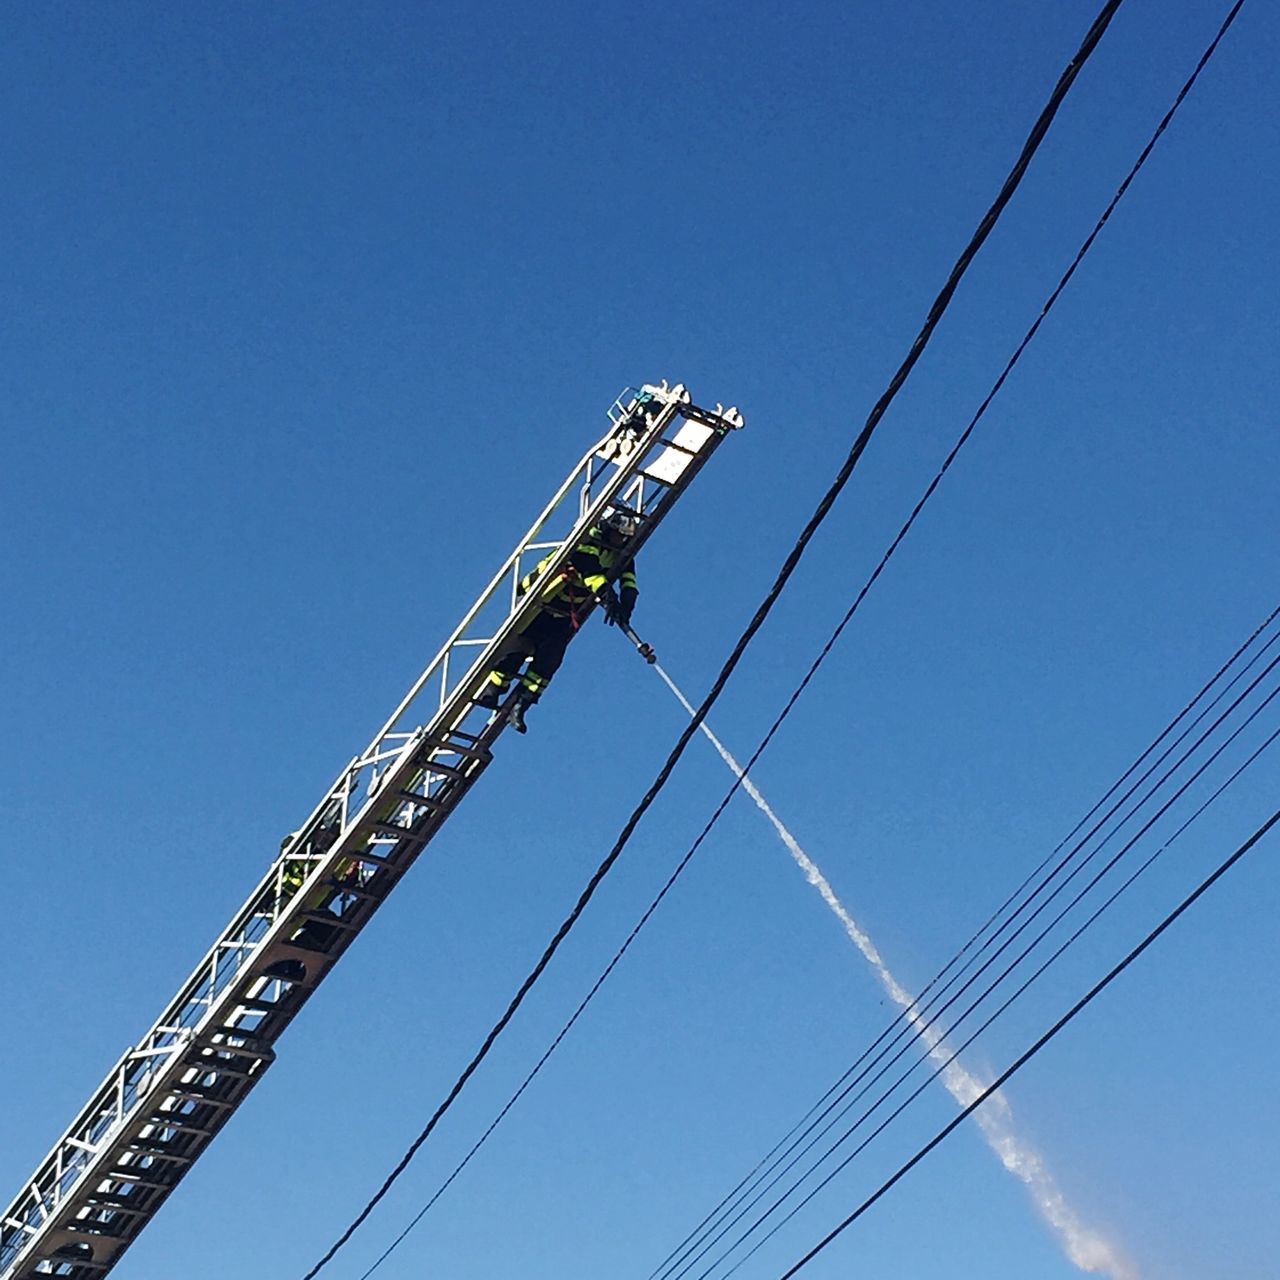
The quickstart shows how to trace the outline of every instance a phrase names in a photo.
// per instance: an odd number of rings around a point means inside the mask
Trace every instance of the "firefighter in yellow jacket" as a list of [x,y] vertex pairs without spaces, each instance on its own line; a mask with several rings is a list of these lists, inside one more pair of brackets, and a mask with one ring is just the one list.
[[[527,732],[523,713],[537,701],[564,659],[565,650],[592,604],[599,602],[604,608],[607,623],[628,626],[638,593],[634,562],[621,551],[637,531],[636,517],[624,511],[610,511],[595,525],[554,575],[544,582],[545,570],[556,553],[549,554],[520,582],[521,595],[535,589],[543,605],[505,647],[475,703],[495,711],[527,658],[529,664],[519,679],[518,693],[507,708],[507,719],[518,732]],[[609,586],[616,582],[617,595]]]

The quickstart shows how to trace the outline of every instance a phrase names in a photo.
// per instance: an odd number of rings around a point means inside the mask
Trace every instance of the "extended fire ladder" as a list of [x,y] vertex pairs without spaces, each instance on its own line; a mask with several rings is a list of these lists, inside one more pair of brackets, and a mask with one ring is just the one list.
[[536,592],[521,596],[517,584],[539,558],[555,553],[545,572],[553,575],[608,508],[634,513],[638,528],[625,551],[635,554],[741,416],[735,409],[704,410],[693,405],[684,386],[662,384],[623,393],[610,410],[611,429],[583,458],[367,748],[350,762],[297,832],[288,838],[271,868],[142,1041],[124,1054],[0,1219],[0,1280],[57,1276],[93,1280],[108,1273],[275,1059],[274,1043],[490,762],[505,717],[490,717],[473,703],[500,648],[539,608]]

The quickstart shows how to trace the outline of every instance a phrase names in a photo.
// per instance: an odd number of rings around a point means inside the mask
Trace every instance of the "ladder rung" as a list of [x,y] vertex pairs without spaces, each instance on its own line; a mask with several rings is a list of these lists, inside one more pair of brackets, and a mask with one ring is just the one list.
[[109,1192],[93,1192],[87,1199],[87,1203],[94,1208],[110,1209],[115,1212],[125,1213],[136,1216],[142,1216],[150,1211],[139,1206],[136,1197]]
[[173,1113],[162,1113],[154,1114],[148,1118],[150,1123],[162,1128],[173,1130],[177,1132],[193,1134],[204,1137],[213,1137],[214,1130],[188,1123],[188,1118],[177,1119],[172,1118]]
[[440,751],[446,754],[454,754],[474,760],[489,761],[492,757],[492,752],[487,746],[481,745],[477,735],[464,735],[470,739],[470,743],[457,743],[444,739],[431,739],[424,745],[428,751]]
[[[473,744],[478,744],[481,740],[482,735],[474,734],[459,728],[455,728],[448,731],[446,737],[428,740],[445,745],[452,745],[449,739],[454,738],[464,739]],[[485,747],[480,750],[487,750]]]
[[[105,1273],[114,1263],[106,1261],[97,1261],[86,1258],[52,1257],[42,1259],[32,1259],[36,1266],[42,1261],[73,1266],[79,1271],[91,1270]],[[35,1270],[25,1270],[16,1280],[46,1280],[49,1275],[57,1273],[47,1272],[43,1273]]]
[[[73,1227],[69,1223],[67,1229],[77,1237],[74,1243],[92,1244],[96,1242],[122,1242],[127,1238],[118,1231],[107,1228],[107,1224],[96,1224],[100,1229],[94,1230],[94,1224],[87,1220],[76,1220]],[[57,1261],[70,1262],[76,1265],[87,1265],[78,1259],[63,1257]]]
[[[37,1264],[41,1261],[51,1261],[59,1263],[66,1263],[75,1267],[81,1272],[92,1270],[104,1273],[114,1264],[106,1262],[98,1262],[90,1260],[58,1258],[60,1259],[35,1259]],[[45,1272],[39,1272],[35,1270],[25,1270],[14,1277],[14,1280],[48,1280],[49,1276],[57,1273]]]
[[352,860],[372,864],[377,867],[386,867],[395,865],[395,860],[384,855],[365,851],[352,855]]
[[175,1090],[169,1092],[166,1096],[182,1101],[193,1101],[199,1105],[212,1107],[220,1109],[233,1109],[238,1103],[215,1097],[202,1092],[189,1090]]
[[166,1182],[144,1177],[142,1173],[150,1173],[155,1171],[149,1169],[135,1174],[127,1168],[116,1168],[106,1175],[107,1179],[114,1182],[126,1182],[139,1188],[151,1190],[172,1190],[176,1183]]
[[187,1059],[187,1064],[202,1073],[231,1078],[247,1078],[254,1073],[253,1068],[260,1064],[269,1065],[276,1059],[273,1051],[228,1050],[247,1062],[246,1066],[236,1065],[227,1058],[212,1058],[199,1056]]
[[[322,910],[304,911],[299,918],[309,923],[313,923],[345,930],[353,930],[359,928],[358,924]],[[277,1003],[263,1007],[262,1012],[276,1012],[280,1007]]]
[[682,404],[679,414],[687,420],[695,422],[719,431],[736,430],[741,425],[713,412],[699,407],[690,403]]
[[353,897],[368,901],[381,901],[385,894],[377,893],[357,885],[343,885],[335,880],[328,885],[338,895]]
[[426,772],[462,779],[467,776],[467,772],[464,768],[428,758],[419,760],[419,766]]
[[374,834],[398,840],[411,839],[421,839],[416,837],[412,829],[385,822],[375,822],[372,827]]
[[662,438],[657,442],[667,447],[683,453],[691,457],[696,457],[701,450],[692,449],[673,440]]
[[195,1155],[185,1155],[170,1151],[159,1144],[151,1144],[145,1139],[136,1139],[130,1146],[130,1150],[158,1159],[162,1159],[181,1164],[190,1164],[195,1160]]
[[[48,1261],[72,1265],[81,1271],[92,1270],[105,1273],[113,1263],[100,1262],[84,1259],[73,1259],[59,1258],[57,1259],[34,1259],[37,1265],[42,1261]],[[16,1280],[48,1280],[49,1276],[57,1273],[47,1272],[39,1272],[35,1270],[24,1270],[13,1279]]]
[[[280,1000],[271,1001],[263,997],[245,997],[237,1002],[237,1010],[251,1015],[267,1016],[281,1011],[285,1004],[287,997],[287,992]],[[257,1057],[256,1053],[248,1056]],[[281,980],[287,982],[288,978]]]
[[424,806],[430,808],[437,809],[441,807],[441,802],[432,797],[409,791],[400,790],[396,793],[398,799],[416,806]]
[[263,1063],[269,1064],[275,1059],[257,1055],[248,1055],[252,1060],[252,1064],[248,1067],[233,1066],[228,1063],[220,1061],[214,1065],[201,1065],[202,1069],[207,1071],[211,1074],[232,1079],[247,1079],[254,1075],[253,1066]]
[[[223,1027],[197,1039],[193,1047],[198,1050],[206,1050],[216,1053],[252,1058],[275,1057],[270,1041],[234,1027]],[[187,1062],[196,1067],[213,1060],[198,1054],[193,1057],[189,1056]],[[244,1043],[238,1044],[229,1043],[227,1039],[216,1041],[211,1037],[216,1035],[236,1038]]]
[[[90,1202],[86,1205],[92,1213],[109,1214],[116,1218],[125,1218],[134,1219],[147,1217],[152,1211],[138,1206],[120,1206]],[[100,1238],[104,1238],[106,1229],[118,1229],[114,1222],[108,1222],[88,1217],[77,1220],[81,1230],[90,1231],[96,1226],[104,1229],[102,1233],[94,1232]]]

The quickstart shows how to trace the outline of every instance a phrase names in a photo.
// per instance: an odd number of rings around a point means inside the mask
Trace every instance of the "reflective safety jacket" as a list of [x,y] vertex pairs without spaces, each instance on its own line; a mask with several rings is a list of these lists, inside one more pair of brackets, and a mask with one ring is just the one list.
[[612,579],[616,583],[622,600],[634,602],[638,589],[633,557],[623,555],[605,543],[594,527],[576,548],[557,573],[544,583],[539,581],[557,552],[548,553],[520,582],[520,595],[527,594],[538,582],[538,593],[545,602],[545,610],[556,615],[577,618],[579,610],[590,604]]

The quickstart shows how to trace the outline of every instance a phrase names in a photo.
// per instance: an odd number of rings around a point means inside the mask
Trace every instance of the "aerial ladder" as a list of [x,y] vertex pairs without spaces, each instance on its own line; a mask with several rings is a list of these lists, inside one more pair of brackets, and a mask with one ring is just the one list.
[[0,1280],[33,1280],[48,1276],[95,1280],[111,1270],[273,1062],[281,1034],[487,767],[507,719],[474,705],[501,648],[541,607],[537,592],[520,593],[521,577],[550,554],[545,570],[549,582],[585,535],[610,509],[632,514],[637,526],[622,555],[635,555],[742,416],[733,408],[699,409],[684,386],[662,383],[624,392],[609,409],[610,430],[580,461],[368,746],[351,760],[296,832],[288,837],[266,874],[141,1041],[127,1049],[0,1218]]

